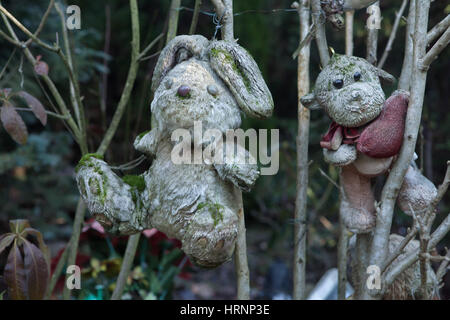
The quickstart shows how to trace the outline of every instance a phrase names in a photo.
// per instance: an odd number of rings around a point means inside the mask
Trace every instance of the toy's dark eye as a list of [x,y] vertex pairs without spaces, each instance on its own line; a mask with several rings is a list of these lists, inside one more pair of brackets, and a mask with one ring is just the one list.
[[342,88],[344,83],[343,79],[336,79],[338,80],[334,80],[333,83],[334,87],[338,89]]
[[360,72],[356,72],[354,75],[354,79],[355,81],[359,81],[361,78],[361,73]]

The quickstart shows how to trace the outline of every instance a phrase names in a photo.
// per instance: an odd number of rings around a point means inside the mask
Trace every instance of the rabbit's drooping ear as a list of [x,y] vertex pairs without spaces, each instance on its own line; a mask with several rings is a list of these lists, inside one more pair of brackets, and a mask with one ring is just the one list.
[[233,94],[238,104],[243,111],[251,116],[259,118],[269,117],[272,113],[274,105],[271,94],[267,86],[255,61],[247,51],[234,42],[216,41],[212,41],[209,49],[209,53],[211,66],[225,83]]
[[158,88],[162,80],[169,71],[177,64],[192,57],[195,57],[199,59],[203,59],[209,44],[209,41],[204,37],[200,35],[181,35],[174,38],[165,46],[160,55],[154,70],[152,81],[152,86],[151,88],[153,92]]

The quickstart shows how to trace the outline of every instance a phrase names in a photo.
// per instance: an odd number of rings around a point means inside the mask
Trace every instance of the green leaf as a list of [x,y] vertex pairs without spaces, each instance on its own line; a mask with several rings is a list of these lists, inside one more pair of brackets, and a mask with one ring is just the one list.
[[16,242],[15,242],[13,247],[10,251],[4,271],[4,280],[8,287],[9,297],[14,300],[25,300],[27,297],[26,288],[26,275],[24,267],[24,263],[19,249]]
[[25,240],[23,245],[25,257],[24,262],[24,266],[27,276],[27,283],[28,293],[29,299],[34,300],[40,300],[44,297],[48,283],[49,277],[49,268],[47,262],[43,253],[33,244],[29,241]]
[[18,96],[25,100],[25,101],[34,114],[44,126],[46,125],[47,121],[47,114],[41,102],[36,98],[30,94],[24,91],[19,91],[14,94]]
[[28,134],[26,126],[21,117],[17,112],[14,107],[10,102],[5,102],[3,106],[0,109],[0,119],[5,129],[8,133],[17,143],[21,144],[25,144],[27,140]]
[[0,254],[12,243],[16,236],[17,235],[13,234],[9,233],[10,234],[7,234],[3,237],[1,238],[0,243]]

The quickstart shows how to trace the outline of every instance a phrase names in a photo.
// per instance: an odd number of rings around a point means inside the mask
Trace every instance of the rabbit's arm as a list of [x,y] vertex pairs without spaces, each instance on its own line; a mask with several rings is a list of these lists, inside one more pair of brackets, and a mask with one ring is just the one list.
[[[224,180],[229,181],[242,190],[246,192],[250,191],[259,176],[259,173],[256,161],[252,155],[244,148],[238,144],[234,154],[227,154],[225,149],[220,159],[215,159],[213,164],[220,177]],[[234,150],[234,142],[233,144],[229,144],[230,146],[229,150]]]
[[157,146],[159,141],[161,137],[161,135],[160,131],[156,129],[152,129],[151,131],[144,133],[141,134],[137,136],[134,142],[134,148],[139,151],[153,158],[156,154]]
[[81,159],[76,169],[76,178],[78,187],[81,195],[90,212],[97,221],[109,232],[115,234],[131,234],[136,233],[147,227],[141,224],[145,221],[146,212],[144,204],[145,192],[145,179],[141,176],[129,176],[123,179],[116,175],[106,163],[94,155],[88,154]]

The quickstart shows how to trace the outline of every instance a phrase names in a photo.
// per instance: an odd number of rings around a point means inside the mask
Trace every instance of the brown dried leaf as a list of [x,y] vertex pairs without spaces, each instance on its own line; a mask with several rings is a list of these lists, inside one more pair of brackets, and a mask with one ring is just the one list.
[[8,133],[17,143],[21,144],[25,144],[27,140],[28,134],[26,126],[22,119],[13,106],[10,102],[5,102],[3,106],[0,109],[0,119],[5,129]]
[[24,262],[19,249],[16,242],[15,242],[8,256],[7,263],[4,270],[4,280],[8,287],[9,297],[14,300],[24,300],[27,298],[26,287],[26,275],[24,267]]
[[34,114],[40,121],[44,126],[46,125],[47,121],[47,114],[44,107],[43,106],[39,100],[30,94],[24,91],[20,91],[16,93],[14,93],[24,99]]
[[46,260],[43,253],[33,244],[25,239],[23,244],[25,258],[24,261],[24,266],[27,277],[28,298],[32,300],[40,300],[44,297],[48,283],[49,277],[49,268]]

